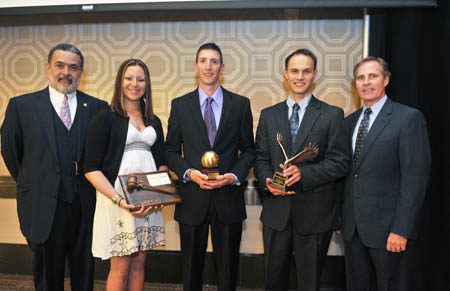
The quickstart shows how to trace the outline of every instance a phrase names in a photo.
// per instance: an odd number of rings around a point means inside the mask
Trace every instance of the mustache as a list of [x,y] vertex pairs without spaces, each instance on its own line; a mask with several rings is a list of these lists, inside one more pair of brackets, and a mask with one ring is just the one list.
[[73,79],[71,75],[68,75],[64,76],[59,76],[57,79],[57,81],[66,80],[71,82],[72,83],[73,83]]

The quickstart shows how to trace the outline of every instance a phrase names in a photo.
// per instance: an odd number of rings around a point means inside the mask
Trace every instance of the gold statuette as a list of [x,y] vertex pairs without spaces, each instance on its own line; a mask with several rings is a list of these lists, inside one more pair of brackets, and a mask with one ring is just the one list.
[[219,162],[219,156],[213,151],[209,151],[204,153],[201,159],[201,162],[203,167],[201,171],[204,174],[208,176],[208,180],[216,180],[216,179],[219,174],[219,168],[218,170]]
[[[277,141],[283,153],[285,160],[284,164],[288,167],[292,164],[299,163],[307,161],[311,161],[317,157],[319,149],[318,144],[310,142],[305,148],[294,156],[290,158],[287,157],[286,151],[282,143],[283,137],[279,131],[277,134]],[[288,177],[284,176],[284,174],[279,172],[275,172],[273,176],[272,181],[270,184],[273,187],[286,192],[287,190],[285,183]]]

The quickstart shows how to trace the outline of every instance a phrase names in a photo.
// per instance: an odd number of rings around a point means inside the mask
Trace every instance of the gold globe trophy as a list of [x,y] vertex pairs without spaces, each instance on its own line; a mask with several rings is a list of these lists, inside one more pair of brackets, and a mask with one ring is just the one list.
[[219,171],[218,167],[219,163],[219,156],[213,151],[209,151],[204,153],[201,159],[201,162],[203,167],[201,171],[204,174],[208,176],[208,180],[216,180],[217,176],[219,175]]

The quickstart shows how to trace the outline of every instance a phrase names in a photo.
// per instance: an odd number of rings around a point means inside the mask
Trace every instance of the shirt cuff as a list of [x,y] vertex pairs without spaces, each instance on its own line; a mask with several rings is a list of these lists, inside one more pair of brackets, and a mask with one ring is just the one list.
[[186,174],[191,170],[193,169],[191,168],[190,168],[186,170],[183,176],[183,183],[186,183],[190,181],[190,179],[188,175]]
[[234,176],[235,180],[231,185],[233,185],[240,186],[241,184],[238,178],[235,174],[231,173],[230,174]]

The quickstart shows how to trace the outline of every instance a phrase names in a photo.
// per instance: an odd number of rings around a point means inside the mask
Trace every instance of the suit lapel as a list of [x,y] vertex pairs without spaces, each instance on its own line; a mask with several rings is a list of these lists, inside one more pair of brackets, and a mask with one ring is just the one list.
[[[278,130],[281,134],[283,136],[282,143],[287,154],[289,155],[291,149],[290,148],[290,133],[289,126],[288,111],[288,107],[285,101],[283,102],[282,102],[277,105],[278,113],[274,118],[275,121],[277,125]],[[276,135],[272,137],[268,137],[271,138],[276,139]]]
[[[220,138],[224,131],[224,129],[227,123],[232,111],[233,103],[233,98],[232,94],[231,94],[223,88],[222,87],[223,97],[222,110],[217,133],[214,142],[214,147]],[[205,125],[205,129],[206,131],[206,127]]]
[[54,156],[57,161],[58,159],[57,148],[56,141],[54,123],[53,113],[54,109],[50,100],[49,91],[47,86],[47,88],[37,93],[36,98],[37,100],[36,104],[36,108],[37,114],[41,122],[42,127],[44,134],[48,141],[50,150]]
[[296,153],[299,149],[299,148],[305,141],[316,121],[320,114],[320,104],[313,95],[307,107],[304,115],[300,125],[298,131],[294,145],[293,151],[291,151],[292,155]]
[[205,143],[210,146],[210,144],[207,133],[206,125],[203,118],[201,111],[201,109],[199,99],[198,88],[197,90],[193,92],[190,96],[190,98],[189,103],[192,114],[191,115],[195,124],[197,125],[193,127],[196,128],[200,129],[200,131]]
[[368,133],[365,139],[360,156],[356,165],[355,169],[358,169],[368,152],[369,152],[370,148],[376,140],[382,131],[389,122],[391,118],[392,110],[392,102],[388,99],[381,110],[377,116]]
[[87,99],[84,95],[84,94],[79,91],[77,91],[77,107],[76,114],[75,118],[77,118],[78,125],[77,140],[78,144],[77,149],[77,161],[79,162],[81,158],[83,152],[85,141],[86,133],[88,125],[89,118],[88,113],[89,113],[88,104],[86,99]]

